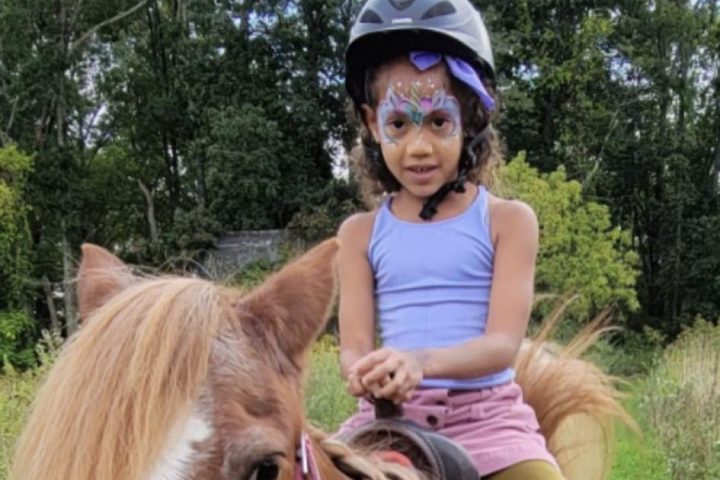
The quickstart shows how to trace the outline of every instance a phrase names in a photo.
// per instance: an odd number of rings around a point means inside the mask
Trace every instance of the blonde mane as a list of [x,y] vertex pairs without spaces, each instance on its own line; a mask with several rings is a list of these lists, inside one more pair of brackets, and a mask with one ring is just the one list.
[[198,396],[207,376],[212,342],[223,318],[229,318],[229,306],[220,288],[207,281],[185,278],[158,278],[141,281],[120,292],[105,305],[87,318],[81,330],[66,346],[36,398],[32,414],[18,444],[11,478],[18,480],[91,479],[135,480],[149,474],[159,457],[174,424],[189,414],[193,400]]

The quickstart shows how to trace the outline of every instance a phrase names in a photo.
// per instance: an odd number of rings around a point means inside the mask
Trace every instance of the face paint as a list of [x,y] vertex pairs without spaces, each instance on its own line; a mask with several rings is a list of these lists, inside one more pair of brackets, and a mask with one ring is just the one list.
[[461,115],[458,101],[452,96],[447,94],[444,89],[438,89],[430,96],[422,96],[419,92],[419,83],[413,83],[410,87],[409,97],[397,92],[390,85],[384,98],[378,107],[378,114],[379,128],[382,142],[393,145],[411,129],[420,128],[425,124],[437,135],[443,138],[452,137],[459,134],[461,126]]

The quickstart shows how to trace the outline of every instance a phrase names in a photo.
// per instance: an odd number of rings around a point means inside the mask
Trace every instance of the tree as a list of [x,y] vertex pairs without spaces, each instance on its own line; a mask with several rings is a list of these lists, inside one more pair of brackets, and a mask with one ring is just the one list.
[[23,199],[25,186],[32,167],[32,159],[18,150],[15,146],[8,146],[0,149],[0,365],[5,359],[15,365],[28,366],[33,360],[33,344],[31,334],[33,330],[33,322],[28,308],[30,296],[29,278],[32,267],[30,261],[31,244],[27,219],[28,208]]

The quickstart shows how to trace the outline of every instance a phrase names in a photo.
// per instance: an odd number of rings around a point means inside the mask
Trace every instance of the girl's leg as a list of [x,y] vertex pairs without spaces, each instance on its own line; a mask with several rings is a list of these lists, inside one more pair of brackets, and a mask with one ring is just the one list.
[[484,478],[488,480],[565,480],[561,473],[554,465],[542,460],[531,460],[519,463],[501,471],[492,474]]

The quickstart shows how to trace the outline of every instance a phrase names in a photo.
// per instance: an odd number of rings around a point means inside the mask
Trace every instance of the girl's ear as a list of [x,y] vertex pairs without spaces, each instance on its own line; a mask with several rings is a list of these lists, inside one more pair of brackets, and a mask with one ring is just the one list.
[[365,124],[369,129],[376,143],[379,143],[379,134],[377,122],[377,114],[376,110],[371,107],[367,104],[362,104],[361,106],[362,116]]

